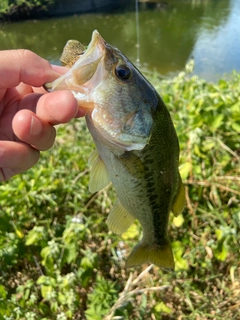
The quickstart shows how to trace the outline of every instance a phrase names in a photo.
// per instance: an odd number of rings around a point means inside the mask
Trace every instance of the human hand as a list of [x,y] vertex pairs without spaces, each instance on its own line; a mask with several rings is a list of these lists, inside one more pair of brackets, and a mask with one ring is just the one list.
[[0,181],[4,181],[17,174],[25,171],[32,167],[39,159],[40,151],[49,149],[53,144],[55,139],[56,133],[54,125],[68,122],[74,117],[79,117],[84,115],[83,111],[79,110],[77,102],[70,91],[60,91],[51,93],[47,93],[41,86],[46,83],[54,80],[64,72],[62,67],[51,66],[48,62],[32,52],[27,50],[11,50],[7,51],[0,51]]

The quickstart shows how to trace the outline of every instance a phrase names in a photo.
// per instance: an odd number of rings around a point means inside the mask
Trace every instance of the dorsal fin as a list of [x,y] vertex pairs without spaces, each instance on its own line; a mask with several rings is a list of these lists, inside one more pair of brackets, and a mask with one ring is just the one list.
[[113,232],[117,234],[121,234],[125,232],[131,225],[133,222],[135,218],[123,207],[119,200],[117,200],[112,209],[107,219],[107,222],[109,229]]
[[88,163],[92,166],[90,173],[89,187],[89,191],[92,193],[96,192],[102,189],[107,186],[107,185],[110,181],[107,169],[105,165],[97,151],[98,150],[94,150],[90,156],[89,159]]
[[183,184],[182,181],[180,174],[179,175],[179,186],[178,191],[174,199],[172,207],[172,211],[174,215],[174,216],[178,216],[183,211],[185,204],[185,189]]

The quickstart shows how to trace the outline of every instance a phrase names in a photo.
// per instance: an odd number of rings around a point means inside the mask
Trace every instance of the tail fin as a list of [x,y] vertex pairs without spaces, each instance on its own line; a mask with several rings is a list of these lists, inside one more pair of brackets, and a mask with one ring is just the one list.
[[152,263],[161,268],[174,270],[174,260],[172,251],[171,246],[169,241],[167,241],[167,243],[163,245],[149,244],[147,244],[141,243],[136,246],[131,253],[126,262],[126,267],[132,267],[138,265],[140,265],[146,263]]

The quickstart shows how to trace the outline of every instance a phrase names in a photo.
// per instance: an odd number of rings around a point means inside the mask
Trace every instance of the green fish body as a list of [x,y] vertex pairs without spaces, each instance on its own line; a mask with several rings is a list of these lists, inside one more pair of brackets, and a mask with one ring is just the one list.
[[46,84],[46,88],[51,91],[63,89],[70,89],[78,101],[80,107],[88,109],[86,116],[86,122],[97,148],[90,157],[89,162],[92,167],[89,186],[91,193],[102,189],[111,181],[117,193],[117,199],[108,217],[107,222],[109,229],[118,234],[122,234],[128,229],[135,219],[139,221],[143,230],[143,236],[126,261],[126,266],[130,267],[148,262],[153,263],[161,268],[174,269],[174,261],[171,247],[167,232],[170,210],[176,215],[182,212],[185,202],[184,189],[178,169],[179,159],[179,142],[170,115],[163,101],[152,86],[139,71],[121,52],[104,41],[98,32],[94,31],[91,43],[86,51],[76,62],[67,74],[56,80],[51,84]]

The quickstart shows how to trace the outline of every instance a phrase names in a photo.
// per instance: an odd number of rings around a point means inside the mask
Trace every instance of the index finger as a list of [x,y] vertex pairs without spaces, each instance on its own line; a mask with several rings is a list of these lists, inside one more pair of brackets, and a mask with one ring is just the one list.
[[0,89],[6,89],[17,86],[22,82],[28,85],[38,87],[43,85],[44,83],[52,81],[59,77],[59,73],[54,70],[49,62],[31,51],[22,49],[16,50],[8,50],[0,51],[0,64],[1,68],[0,73]]

